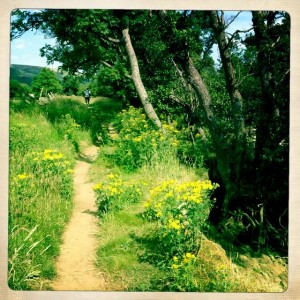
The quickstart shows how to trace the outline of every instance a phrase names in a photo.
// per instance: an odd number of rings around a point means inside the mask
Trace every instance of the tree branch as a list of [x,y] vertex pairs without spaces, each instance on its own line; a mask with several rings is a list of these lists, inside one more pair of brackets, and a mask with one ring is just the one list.
[[232,34],[228,32],[225,33],[231,36],[227,43],[227,47],[228,47],[234,38],[235,36],[236,35],[240,33],[246,33],[254,29],[253,28],[254,27],[249,28],[248,30],[237,30],[233,33]]
[[[113,64],[112,66],[111,64],[107,62],[102,60],[101,63],[106,66],[110,68],[113,68]],[[125,74],[125,78],[126,77],[130,79],[132,79],[132,78],[129,74]]]
[[121,40],[120,39],[110,38],[112,37],[107,37],[107,39],[103,38],[101,38],[102,41],[107,42],[117,43],[121,43]]
[[225,22],[225,29],[229,27],[240,14],[242,11],[239,11],[236,15],[231,17],[231,18],[228,19],[228,23]]

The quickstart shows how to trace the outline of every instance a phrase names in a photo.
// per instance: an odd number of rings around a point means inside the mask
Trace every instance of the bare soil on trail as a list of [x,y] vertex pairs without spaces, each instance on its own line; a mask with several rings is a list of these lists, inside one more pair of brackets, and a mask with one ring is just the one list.
[[92,162],[97,156],[97,147],[91,146],[84,150],[84,153],[80,155],[75,167],[74,174],[75,195],[74,198],[74,207],[72,215],[63,235],[63,241],[60,252],[60,255],[57,260],[56,265],[57,277],[50,283],[52,290],[80,290],[84,291],[91,290],[99,291],[107,290],[104,276],[96,267],[95,262],[97,246],[98,246],[96,235],[99,229],[95,199],[95,195],[93,189],[93,183],[89,182],[89,178],[88,174]]

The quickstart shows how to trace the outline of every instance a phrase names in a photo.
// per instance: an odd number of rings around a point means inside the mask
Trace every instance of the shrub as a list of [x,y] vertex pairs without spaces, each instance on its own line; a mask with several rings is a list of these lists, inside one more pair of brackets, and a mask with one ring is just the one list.
[[48,68],[43,68],[40,73],[33,78],[32,85],[32,90],[37,98],[38,97],[39,97],[42,90],[44,95],[47,95],[47,93],[61,93],[62,91],[62,86],[54,71]]
[[76,123],[74,119],[68,114],[62,116],[57,124],[56,123],[57,130],[61,137],[62,137],[71,141],[74,147],[75,152],[79,154],[79,144],[78,133],[80,129],[80,125]]
[[20,81],[14,80],[10,80],[10,99],[26,99],[30,98],[29,93],[31,92],[31,88],[27,84],[23,83],[18,82]]
[[100,182],[94,186],[94,190],[96,193],[97,198],[96,202],[98,206],[99,213],[106,212],[113,210],[119,210],[123,208],[130,203],[134,203],[139,201],[142,194],[142,187],[147,183],[130,180],[132,181],[124,181],[117,175],[109,174],[106,181]]
[[167,180],[151,190],[150,195],[145,203],[146,211],[146,216],[151,220],[158,220],[159,226],[157,232],[161,240],[162,244],[167,249],[170,256],[180,253],[190,252],[194,253],[198,253],[201,233],[201,229],[208,217],[211,206],[211,202],[209,198],[211,191],[215,189],[217,185],[212,183],[208,180],[203,181],[185,182],[180,183],[173,180]]
[[167,277],[162,280],[164,288],[176,291],[195,291],[198,287],[198,283],[193,278],[195,269],[194,266],[197,265],[197,255],[200,249],[202,235],[201,231],[208,217],[212,203],[209,200],[211,192],[218,186],[208,180],[202,181],[196,181],[180,182],[173,180],[167,180],[150,190],[150,196],[145,203],[146,210],[145,215],[149,220],[156,220],[158,224],[155,233],[158,237],[161,249],[161,253],[157,254],[157,264],[166,271]]
[[151,121],[147,119],[145,114],[142,113],[141,109],[137,109],[130,107],[127,111],[123,110],[119,116],[120,118],[119,133],[115,140],[116,150],[114,156],[116,163],[126,170],[130,172],[136,171],[137,169],[146,164],[152,164],[159,163],[176,153],[176,148],[178,143],[176,136],[177,131],[172,126],[164,124],[162,130],[157,130],[154,126]]

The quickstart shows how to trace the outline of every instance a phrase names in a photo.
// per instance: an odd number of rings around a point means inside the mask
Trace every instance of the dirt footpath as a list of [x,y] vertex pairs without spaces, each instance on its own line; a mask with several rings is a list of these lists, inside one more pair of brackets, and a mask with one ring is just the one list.
[[97,239],[95,235],[99,229],[98,220],[96,216],[97,211],[95,201],[95,196],[92,188],[93,184],[89,182],[88,174],[92,161],[97,157],[97,147],[91,146],[86,149],[77,162],[74,172],[75,195],[74,202],[74,209],[69,223],[67,226],[63,236],[63,243],[61,247],[61,251],[56,264],[57,278],[51,284],[52,290],[81,290],[85,291],[90,290],[105,290],[105,280],[102,273],[96,269],[95,263],[97,244]]

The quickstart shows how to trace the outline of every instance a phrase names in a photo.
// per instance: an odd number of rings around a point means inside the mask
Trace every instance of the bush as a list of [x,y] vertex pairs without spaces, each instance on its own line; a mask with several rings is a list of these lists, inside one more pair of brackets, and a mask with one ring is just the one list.
[[47,93],[58,93],[58,94],[62,92],[62,86],[59,79],[56,76],[55,72],[48,68],[43,68],[40,73],[33,78],[32,85],[32,90],[37,98],[38,97],[39,97],[42,90],[43,90],[43,95],[47,95]]
[[172,256],[179,253],[183,254],[187,252],[197,253],[199,249],[199,245],[201,234],[201,229],[208,217],[212,203],[209,199],[211,193],[217,186],[215,183],[214,185],[208,180],[204,181],[184,182],[181,183],[174,180],[168,180],[163,182],[156,187],[150,190],[150,195],[148,199],[145,203],[147,218],[151,220],[158,220],[159,226],[157,232],[161,240],[162,245],[168,250],[168,255]]
[[123,110],[120,114],[119,133],[115,140],[116,150],[114,156],[115,162],[124,169],[130,172],[136,171],[137,169],[146,164],[155,164],[165,160],[175,154],[178,142],[176,138],[176,129],[169,125],[164,124],[162,130],[157,130],[150,120],[147,119],[145,114],[142,113],[141,109],[137,109],[130,107],[127,111]]
[[67,139],[71,141],[74,147],[75,152],[79,154],[79,143],[78,134],[80,129],[80,125],[76,123],[74,119],[68,114],[66,114],[60,118],[59,122],[56,123],[56,127],[58,132],[61,137]]
[[75,98],[61,97],[56,97],[56,100],[49,103],[45,109],[45,113],[48,119],[53,123],[60,121],[61,116],[65,115],[69,115],[76,123],[80,125],[83,130],[89,131],[92,142],[98,141],[99,137],[103,143],[108,142],[107,124],[118,111],[120,111],[120,105],[119,103],[107,100],[103,100],[97,101],[91,105],[93,109],[88,109],[83,103],[82,101],[78,100],[79,97]]
[[18,82],[17,80],[10,80],[10,99],[27,99],[31,97],[29,95],[31,91],[30,85],[29,87],[27,84]]
[[142,194],[142,186],[146,184],[144,182],[130,181],[123,181],[118,175],[110,174],[106,181],[100,182],[94,186],[94,190],[96,193],[98,209],[99,213],[106,212],[114,210],[114,211],[119,210],[123,208],[130,203],[134,203],[139,201]]
[[166,271],[167,276],[163,281],[162,285],[169,290],[182,291],[196,291],[198,288],[198,283],[193,279],[195,268],[198,262],[197,257],[201,244],[202,235],[201,231],[208,217],[212,205],[209,199],[212,192],[217,186],[208,180],[202,181],[179,182],[174,180],[167,180],[150,190],[150,195],[145,204],[146,209],[145,216],[150,220],[157,220],[158,224],[154,234],[158,237],[161,253],[156,254],[157,265]]

